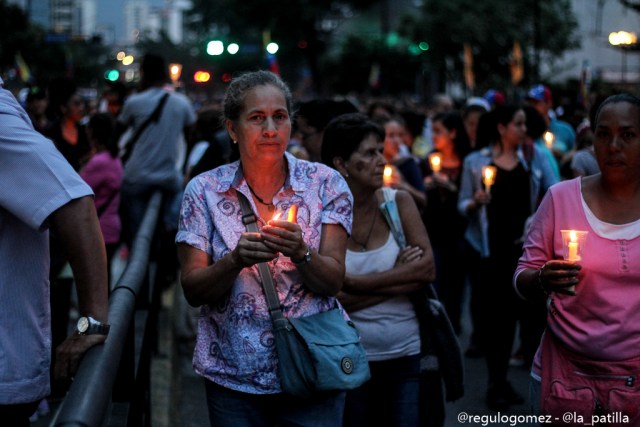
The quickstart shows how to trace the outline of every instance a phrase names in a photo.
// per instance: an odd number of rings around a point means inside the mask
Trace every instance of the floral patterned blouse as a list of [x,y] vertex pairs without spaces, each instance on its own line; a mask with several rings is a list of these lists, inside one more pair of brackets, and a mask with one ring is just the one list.
[[[242,392],[257,394],[277,393],[281,391],[278,374],[272,327],[257,265],[242,270],[228,294],[215,305],[204,305],[199,316],[197,339],[193,362],[196,372],[219,385]],[[206,252],[215,262],[235,248],[245,228],[241,220],[242,214],[236,192],[240,191],[248,198],[255,212],[257,211],[238,161],[201,174],[192,180],[185,190],[176,241]],[[297,223],[301,226],[305,242],[312,248],[319,249],[322,224],[338,224],[351,233],[353,199],[347,184],[338,172],[324,165],[297,159],[289,153],[285,153],[289,173],[283,186],[273,198],[276,210],[284,215],[292,204],[298,205]],[[286,317],[303,317],[326,311],[334,307],[338,301],[334,298],[316,294],[303,285],[301,275],[288,257],[281,255],[268,263]],[[265,224],[268,219],[258,219],[258,228]]]

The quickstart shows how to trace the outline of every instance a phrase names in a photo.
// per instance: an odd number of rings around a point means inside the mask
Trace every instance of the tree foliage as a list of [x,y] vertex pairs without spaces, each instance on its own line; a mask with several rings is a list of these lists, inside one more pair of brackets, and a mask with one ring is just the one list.
[[577,22],[572,12],[570,0],[526,0],[521,1],[505,0],[480,1],[476,0],[429,0],[424,3],[424,14],[419,25],[412,27],[418,36],[426,39],[430,42],[433,67],[445,72],[447,61],[453,62],[455,70],[462,70],[462,52],[464,43],[468,43],[472,48],[476,81],[482,86],[504,85],[510,78],[510,67],[513,45],[516,40],[521,44],[525,62],[525,79],[536,74],[536,57],[547,63],[551,63],[566,51],[579,46],[579,41],[575,33]]

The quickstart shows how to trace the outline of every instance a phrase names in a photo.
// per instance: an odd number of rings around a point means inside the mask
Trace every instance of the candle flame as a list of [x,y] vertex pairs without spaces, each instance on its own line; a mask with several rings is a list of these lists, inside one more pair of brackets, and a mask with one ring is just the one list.
[[546,131],[543,136],[543,138],[547,147],[550,148],[552,147],[555,137],[553,133],[549,131]]
[[387,165],[384,168],[383,174],[385,178],[389,178],[391,177],[393,172],[391,166]]
[[486,186],[490,186],[493,185],[495,177],[496,172],[496,168],[493,166],[487,166],[483,167],[483,182]]
[[441,167],[441,158],[440,154],[436,153],[429,155],[429,158],[431,166],[431,167],[434,172],[436,172],[440,171]]
[[570,230],[569,233],[569,238],[571,242],[577,242],[577,234],[575,230]]
[[281,212],[277,212],[272,218],[272,220],[279,220],[282,215],[282,213]]
[[298,206],[294,204],[293,206],[292,204],[288,212],[288,216],[287,221],[292,223],[296,223],[297,222],[297,218]]

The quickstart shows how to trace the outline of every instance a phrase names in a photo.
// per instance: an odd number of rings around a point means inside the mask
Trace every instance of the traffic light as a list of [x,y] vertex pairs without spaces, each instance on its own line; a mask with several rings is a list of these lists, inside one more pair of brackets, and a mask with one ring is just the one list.
[[194,77],[194,81],[198,83],[205,83],[209,81],[211,77],[211,76],[210,72],[200,70],[195,72]]
[[104,77],[105,79],[113,82],[118,81],[119,77],[119,71],[115,69],[110,69],[112,70],[107,70],[104,75]]
[[224,45],[222,41],[218,40],[213,40],[208,42],[207,47],[207,54],[214,56],[216,56],[221,55],[224,51]]

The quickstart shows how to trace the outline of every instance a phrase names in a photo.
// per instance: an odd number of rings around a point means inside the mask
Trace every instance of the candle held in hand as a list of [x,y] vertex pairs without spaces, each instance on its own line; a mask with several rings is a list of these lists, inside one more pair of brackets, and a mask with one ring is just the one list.
[[438,172],[440,171],[442,166],[441,161],[442,163],[441,155],[438,153],[434,153],[430,155],[429,154],[429,159],[432,171],[434,172]]
[[483,182],[484,186],[485,184],[486,192],[490,194],[490,190],[491,186],[495,183],[496,167],[494,166],[483,166],[482,170]]
[[287,221],[293,223],[297,223],[297,218],[298,206],[296,205],[291,205],[291,206],[289,209],[288,214]]

